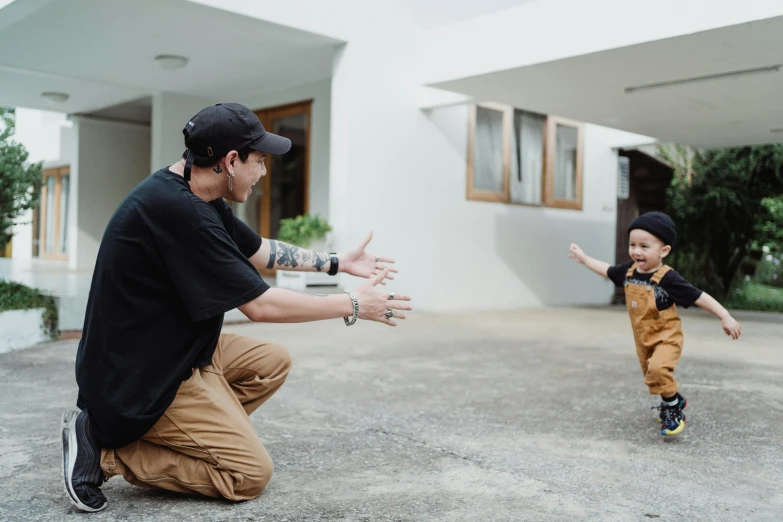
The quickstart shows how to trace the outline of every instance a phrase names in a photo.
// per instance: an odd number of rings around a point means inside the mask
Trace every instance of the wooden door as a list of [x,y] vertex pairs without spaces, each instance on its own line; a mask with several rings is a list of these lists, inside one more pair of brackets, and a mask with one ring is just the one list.
[[[261,189],[258,194],[252,194],[254,201],[248,201],[257,211],[251,212],[258,221],[258,230],[262,237],[276,239],[279,231],[280,220],[295,217],[308,212],[309,204],[309,173],[311,101],[291,105],[258,111],[256,113],[267,131],[289,138],[292,143],[291,150],[287,154],[267,157],[267,174],[260,185]],[[269,275],[275,272],[265,270],[261,272]]]

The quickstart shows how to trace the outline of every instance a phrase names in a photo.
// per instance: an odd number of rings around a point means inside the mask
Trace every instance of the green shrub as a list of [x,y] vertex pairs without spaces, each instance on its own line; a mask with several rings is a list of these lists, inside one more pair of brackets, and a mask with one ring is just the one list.
[[50,296],[43,295],[36,289],[28,287],[22,284],[10,281],[0,280],[0,312],[12,310],[25,310],[39,308],[45,308],[44,317],[44,325],[48,334],[52,340],[56,340],[58,333],[57,327],[58,319],[57,307],[54,298]]
[[733,289],[729,294],[723,304],[728,308],[732,309],[783,313],[783,289],[772,287],[751,282]]
[[280,222],[280,228],[277,239],[284,242],[304,248],[308,248],[313,241],[324,238],[327,232],[331,231],[331,228],[327,221],[319,216],[306,214],[292,218],[282,219]]
[[766,247],[763,252],[763,256],[761,260],[757,262],[757,270],[753,279],[757,283],[774,287],[783,288],[783,253],[777,252]]

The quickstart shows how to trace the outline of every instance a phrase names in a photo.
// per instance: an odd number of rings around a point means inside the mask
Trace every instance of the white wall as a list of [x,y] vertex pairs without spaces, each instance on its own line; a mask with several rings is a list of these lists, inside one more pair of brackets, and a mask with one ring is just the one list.
[[326,218],[329,214],[329,177],[331,80],[325,80],[320,82],[309,84],[278,91],[260,93],[236,101],[245,105],[254,110],[258,110],[312,99],[310,136],[309,207],[309,213],[318,214]]
[[[613,291],[610,284],[567,259],[569,242],[578,240],[591,255],[609,260],[614,259],[616,204],[617,161],[613,145],[638,139],[630,134],[586,125],[585,140],[583,212],[466,201],[467,108],[463,105],[424,111],[418,109],[417,57],[422,48],[415,32],[396,27],[347,44],[337,55],[333,72],[330,193],[330,217],[335,226],[338,250],[350,249],[372,227],[377,234],[370,251],[396,257],[401,274],[390,288],[413,294],[417,310],[489,309],[552,304],[607,304]],[[346,286],[351,288],[359,282],[348,278]]]
[[655,2],[629,2],[625,0],[539,0],[512,8],[433,29],[425,34],[421,45],[420,76],[422,83],[429,84],[498,71],[703,31],[783,15],[783,3],[779,0],[756,0],[749,2],[702,0],[659,0]]
[[423,112],[416,131],[421,147],[422,170],[427,173],[426,191],[432,194],[431,204],[436,208],[431,222],[426,224],[431,232],[428,242],[436,254],[436,269],[432,270],[430,306],[439,309],[486,309],[544,305],[604,304],[608,302],[612,292],[610,284],[567,259],[566,254],[570,242],[578,242],[590,255],[610,261],[614,259],[616,206],[617,154],[610,145],[615,141],[632,138],[623,132],[591,125],[585,126],[583,211],[541,208],[466,200],[466,171],[468,114],[466,105]]
[[72,168],[72,189],[77,195],[76,216],[71,222],[76,226],[76,241],[71,243],[69,251],[69,264],[71,268],[89,268],[94,266],[100,243],[107,223],[122,200],[135,186],[149,175],[150,159],[150,128],[146,125],[110,122],[81,117],[76,119],[76,125],[78,158],[76,168]]
[[[459,261],[439,258],[431,242],[435,229],[430,225],[437,214],[432,202],[438,200],[439,193],[432,191],[423,158],[430,152],[418,144],[417,125],[419,111],[417,107],[418,89],[416,78],[417,34],[401,26],[393,26],[347,44],[337,54],[333,71],[331,117],[330,220],[334,225],[336,248],[341,251],[352,248],[373,228],[375,236],[369,251],[396,258],[401,275],[389,288],[414,294],[419,309],[428,307],[432,274],[442,263]],[[347,277],[342,280],[349,290],[359,282]]]
[[161,92],[152,96],[152,121],[151,128],[152,146],[148,168],[150,174],[179,160],[185,148],[184,143],[184,137],[182,131],[188,120],[204,108],[219,101],[181,94],[168,92]]
[[16,112],[16,127],[15,140],[23,144],[30,154],[28,160],[32,163],[44,161],[44,168],[69,165],[73,158],[73,150],[68,146],[73,144],[63,141],[63,130],[72,128],[72,122],[67,119],[67,114],[58,112],[36,110],[32,109],[18,108]]
[[33,228],[32,224],[33,218],[32,210],[28,210],[21,215],[16,221],[16,223],[13,227],[13,232],[12,243],[13,247],[12,254],[12,259],[26,263],[32,260],[33,242]]

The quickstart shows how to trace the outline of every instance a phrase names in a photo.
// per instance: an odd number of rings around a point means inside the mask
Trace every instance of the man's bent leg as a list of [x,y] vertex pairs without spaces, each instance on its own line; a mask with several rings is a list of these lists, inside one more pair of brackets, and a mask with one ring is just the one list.
[[215,371],[223,375],[246,412],[248,416],[275,393],[285,381],[291,367],[291,358],[286,349],[277,344],[257,339],[231,334],[222,334],[213,358],[213,364],[204,371]]
[[257,497],[266,486],[271,477],[273,469],[271,460],[231,387],[220,374],[195,368],[191,378],[183,382],[174,401],[163,416],[141,440],[116,450],[102,450],[102,466],[107,475],[121,474],[132,484],[181,492],[193,492],[212,497],[221,497],[232,500],[245,500]]

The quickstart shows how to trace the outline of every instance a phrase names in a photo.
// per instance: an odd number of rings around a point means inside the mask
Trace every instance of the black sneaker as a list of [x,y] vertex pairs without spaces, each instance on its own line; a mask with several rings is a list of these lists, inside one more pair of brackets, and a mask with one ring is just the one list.
[[687,400],[678,392],[677,391],[676,396],[678,399],[678,406],[680,410],[684,410],[686,408],[687,404]]
[[95,443],[91,435],[89,419],[87,412],[75,410],[63,414],[61,429],[62,455],[62,470],[65,490],[73,505],[83,511],[94,512],[102,510],[107,506],[107,500],[99,488],[106,479],[100,465],[101,452]]
[[[688,406],[688,401],[678,392],[674,395],[677,399],[677,407],[683,410]],[[667,405],[665,405],[662,400],[660,406],[653,406],[653,409],[658,410],[659,416],[663,421],[663,407]]]
[[[688,401],[678,392],[674,395],[677,399],[677,407],[683,410],[688,406]],[[658,416],[663,421],[663,407],[667,405],[661,400],[661,405],[652,407],[653,410],[658,410]]]
[[669,436],[681,434],[685,426],[686,419],[680,406],[684,401],[680,401],[679,403],[673,406],[669,406],[664,403],[661,404],[660,408],[661,430],[660,434],[663,436]]

